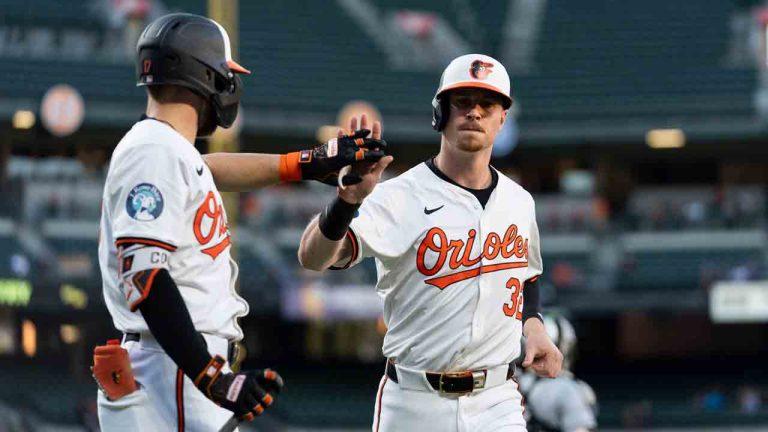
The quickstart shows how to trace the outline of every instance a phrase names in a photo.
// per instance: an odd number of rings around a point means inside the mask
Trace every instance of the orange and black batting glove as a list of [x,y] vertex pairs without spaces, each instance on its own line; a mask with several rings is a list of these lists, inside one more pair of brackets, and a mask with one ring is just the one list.
[[[338,178],[339,171],[343,168],[357,162],[365,162],[374,163],[386,155],[387,144],[385,140],[369,138],[370,130],[366,129],[360,129],[349,135],[333,139],[310,150],[305,150],[281,155],[279,169],[281,181],[316,180],[332,186],[339,186]],[[348,173],[341,181],[345,186],[359,183],[362,179],[358,174]]]
[[244,421],[250,421],[263,413],[265,409],[274,403],[275,397],[282,389],[284,385],[282,377],[276,372],[270,369],[245,371],[238,373],[225,373],[221,372],[226,361],[220,356],[214,356],[193,382],[204,395],[220,406],[233,412],[235,416]]
[[119,340],[114,339],[109,341],[104,345],[95,347],[93,359],[92,374],[99,387],[109,400],[117,400],[137,390],[137,386],[134,377],[127,351],[121,346]]

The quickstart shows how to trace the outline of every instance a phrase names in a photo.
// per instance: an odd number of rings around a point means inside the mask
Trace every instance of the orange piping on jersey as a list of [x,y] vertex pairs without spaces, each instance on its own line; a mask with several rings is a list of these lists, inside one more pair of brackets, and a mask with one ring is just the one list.
[[352,250],[350,259],[345,266],[341,267],[341,269],[346,269],[357,259],[358,255],[358,246],[356,237],[352,231],[350,227],[347,231],[346,236],[349,238]]
[[347,267],[353,262],[357,259],[359,252],[358,247],[358,243],[357,238],[351,228],[349,228],[347,232],[347,236],[349,237],[352,248],[351,258],[349,263],[348,263]]
[[425,280],[425,283],[432,285],[442,290],[454,283],[479,276],[481,274],[494,272],[514,268],[521,268],[529,266],[527,262],[523,261],[524,262],[512,262],[496,264],[486,266],[482,266],[448,275]]
[[156,240],[143,238],[129,237],[124,237],[116,240],[115,245],[119,246],[127,244],[139,244],[151,246],[155,246],[172,252],[176,251],[177,247],[168,243],[163,242]]
[[136,273],[133,278],[133,284],[139,292],[141,294],[140,298],[133,302],[130,306],[130,311],[135,312],[140,304],[147,298],[151,290],[154,279],[157,274],[161,269],[159,268],[155,268],[149,271],[150,273],[145,283],[142,287],[142,283],[141,279],[144,275],[145,271],[140,271]]
[[125,297],[126,297],[126,301],[129,300],[133,292],[133,287],[130,287]]
[[520,389],[520,385],[519,382],[515,376],[512,376],[511,379],[516,385],[517,389],[521,396],[521,400],[522,414],[525,415],[526,407],[526,401],[525,397]]
[[359,247],[357,239],[354,233],[351,228],[348,228],[346,235],[349,238],[351,246],[351,255],[349,259],[345,265],[339,267],[334,265],[330,265],[329,269],[334,270],[343,270],[348,268],[357,260]]
[[229,236],[226,236],[221,242],[214,246],[201,250],[201,252],[210,256],[215,260],[219,254],[220,254],[231,244]]

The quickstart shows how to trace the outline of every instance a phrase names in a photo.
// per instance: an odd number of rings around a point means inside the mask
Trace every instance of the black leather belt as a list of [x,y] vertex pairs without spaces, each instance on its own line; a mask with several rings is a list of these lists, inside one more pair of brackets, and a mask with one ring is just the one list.
[[[239,364],[242,360],[240,357],[240,351],[242,348],[240,344],[236,342],[230,341],[228,345],[228,359],[227,359],[231,366],[235,364]],[[124,342],[134,341],[135,342],[140,342],[142,336],[138,333],[124,333]]]
[[[433,389],[442,393],[459,393],[457,394],[469,393],[480,388],[484,388],[487,370],[478,370],[474,371],[468,371],[441,373],[425,372],[426,379],[430,384]],[[391,361],[387,361],[385,372],[388,378],[398,384],[398,379],[395,365]],[[515,370],[515,363],[510,363],[506,378],[509,380],[514,376]]]

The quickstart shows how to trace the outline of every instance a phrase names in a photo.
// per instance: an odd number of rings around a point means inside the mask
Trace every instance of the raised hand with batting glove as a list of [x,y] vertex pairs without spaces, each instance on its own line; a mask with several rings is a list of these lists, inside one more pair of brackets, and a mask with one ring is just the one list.
[[346,186],[361,183],[362,177],[358,174],[353,172],[343,175],[340,182],[339,177],[340,171],[344,168],[358,162],[364,162],[375,163],[386,155],[387,142],[375,136],[369,137],[372,131],[362,128],[349,135],[342,134],[312,149],[282,155],[280,163],[280,173],[282,181],[315,180],[333,186]]
[[[354,164],[352,168],[345,178],[350,177],[360,180],[353,183],[349,183],[342,186],[351,186],[353,187],[341,188],[338,192],[339,197],[349,203],[358,204],[362,202],[365,197],[371,193],[380,180],[383,172],[386,168],[393,160],[392,156],[384,154],[369,163],[364,163]],[[356,130],[359,124],[360,130],[368,130],[369,118],[364,114],[359,118],[352,118],[350,122],[350,130]],[[382,124],[378,121],[374,121],[372,127],[372,139],[384,142],[382,138]]]
[[213,357],[208,365],[195,381],[195,385],[210,399],[220,406],[233,412],[237,418],[246,421],[250,421],[264,412],[274,401],[274,395],[279,394],[284,385],[282,377],[276,372],[270,369],[260,369],[235,373],[221,373],[226,360],[219,356]]

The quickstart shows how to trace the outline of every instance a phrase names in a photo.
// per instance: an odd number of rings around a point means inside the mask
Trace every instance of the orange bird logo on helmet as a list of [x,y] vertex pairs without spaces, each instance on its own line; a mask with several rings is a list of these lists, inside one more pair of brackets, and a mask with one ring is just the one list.
[[492,63],[484,62],[481,60],[476,60],[471,64],[470,69],[470,75],[476,79],[483,80],[487,78],[489,74],[493,72],[492,68],[494,66]]

